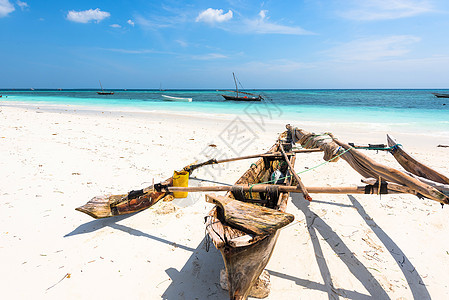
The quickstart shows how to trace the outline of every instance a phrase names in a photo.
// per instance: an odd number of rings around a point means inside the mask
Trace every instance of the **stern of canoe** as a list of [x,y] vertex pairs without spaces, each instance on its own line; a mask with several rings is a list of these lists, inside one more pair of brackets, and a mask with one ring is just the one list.
[[[206,229],[212,241],[217,249],[221,252],[225,265],[228,282],[230,299],[245,299],[250,295],[251,289],[265,268],[272,254],[279,234],[279,230],[267,235],[256,235],[238,229],[227,223],[224,220],[223,212],[220,206],[216,206],[211,211],[206,219]],[[236,185],[248,185],[270,181],[272,173],[280,168],[285,175],[292,175],[287,171],[288,167],[283,158],[279,157],[261,158],[254,164],[237,180]],[[243,192],[239,195],[228,192],[225,196],[231,199],[247,202],[263,206],[280,211],[285,212],[287,202],[289,197],[289,193],[278,193],[275,197],[267,191],[266,193],[250,192]],[[282,184],[287,185],[292,185],[294,181],[291,176],[284,179]],[[275,143],[268,152],[272,153],[279,151],[279,145]],[[288,156],[293,166],[295,161],[295,156]],[[283,133],[280,138],[285,138],[287,133]]]
[[234,247],[226,246],[220,249],[225,265],[226,271],[228,278],[228,283],[230,299],[246,299],[250,294],[251,289],[268,263],[273,251],[279,234],[279,230],[275,233],[267,236],[256,243],[246,247]]

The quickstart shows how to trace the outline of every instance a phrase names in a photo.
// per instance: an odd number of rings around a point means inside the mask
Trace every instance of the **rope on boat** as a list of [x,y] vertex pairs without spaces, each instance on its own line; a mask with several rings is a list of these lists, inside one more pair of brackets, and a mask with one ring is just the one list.
[[254,184],[250,186],[249,189],[249,193],[251,200],[252,198],[252,189],[254,185],[257,185],[255,184]]
[[206,225],[205,232],[205,248],[206,252],[209,252],[211,241],[211,239],[208,233],[207,232],[207,227]]
[[[338,158],[355,147],[350,147],[339,154],[324,162],[317,165],[311,168],[301,171],[297,173],[298,175],[312,170],[317,168],[334,160]],[[250,196],[251,194],[252,188],[256,185],[271,183],[273,183],[276,181],[292,177],[294,175],[289,175],[280,178],[276,180],[269,180],[269,181],[252,184],[249,188]],[[338,153],[342,148],[343,147],[339,146],[336,152]]]
[[[215,222],[207,224],[205,230],[205,249],[207,253],[210,249],[211,239],[208,233],[207,232],[207,228],[211,226],[212,226],[211,228],[220,239],[225,243],[226,243],[225,239],[224,241],[220,234],[216,231],[212,225],[220,222],[216,221]],[[205,219],[205,223],[209,222],[208,221],[208,218],[210,218],[210,216],[206,216]]]
[[[394,152],[402,144],[397,144],[390,147],[373,147],[351,146],[347,149],[343,151],[339,154],[315,166],[296,173],[297,175],[313,170],[326,164],[338,158],[344,154],[352,149],[380,150],[386,150]],[[249,193],[250,199],[253,199],[252,195],[252,191],[253,187],[257,185],[273,183],[291,177],[295,175],[289,175],[280,178],[263,182],[252,184],[249,187]],[[328,139],[332,139],[329,133],[322,133],[324,134],[312,135],[305,141],[303,148],[306,148],[309,142],[314,138],[320,136],[328,136],[324,138],[317,141],[319,141]],[[336,153],[340,152],[343,148],[339,146],[336,151]],[[250,168],[258,166],[254,163],[250,164]],[[283,161],[284,165],[286,163]]]
[[390,149],[393,153],[399,146],[403,147],[402,146],[401,144],[396,144],[396,145],[389,147],[372,147],[354,146],[353,148],[357,149],[374,150],[383,150],[390,151]]
[[[399,146],[403,146],[400,144],[396,144],[396,145],[389,147],[382,148],[358,147],[352,146],[344,151],[328,160],[325,161],[315,166],[296,173],[297,175],[313,170],[326,164],[338,158],[344,154],[352,149],[359,149],[380,150],[390,150],[395,151]],[[276,181],[281,180],[292,177],[294,175],[287,175],[289,176],[282,177],[276,180],[271,180],[264,182],[253,184],[249,187],[249,192],[252,200],[252,188],[256,185],[264,184],[273,183]],[[329,135],[328,133],[324,133],[324,134],[317,135],[313,135],[313,137],[320,136]],[[336,153],[340,152],[343,148],[339,146],[336,151]],[[310,137],[306,143],[307,145],[308,141],[309,143]],[[322,140],[327,139],[326,137]]]

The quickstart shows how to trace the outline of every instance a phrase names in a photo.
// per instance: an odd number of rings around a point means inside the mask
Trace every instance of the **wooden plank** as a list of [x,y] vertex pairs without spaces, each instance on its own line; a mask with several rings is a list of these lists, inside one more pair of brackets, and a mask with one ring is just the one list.
[[227,197],[214,195],[209,193],[206,197],[206,201],[219,205],[223,210],[224,217],[226,222],[245,232],[260,235],[265,235],[270,234],[292,222],[295,219],[293,215],[276,210],[256,205],[235,200]]

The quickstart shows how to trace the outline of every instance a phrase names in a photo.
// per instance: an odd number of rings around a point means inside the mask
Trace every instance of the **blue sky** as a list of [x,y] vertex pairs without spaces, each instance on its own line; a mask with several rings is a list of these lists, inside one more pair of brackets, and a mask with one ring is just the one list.
[[105,88],[157,88],[161,85],[165,89],[203,88],[212,89],[233,87],[232,71],[236,73],[244,88],[449,88],[449,0],[321,0],[249,1],[234,0],[226,1],[162,1],[126,0],[106,1],[0,0],[0,88],[97,88],[99,79]]

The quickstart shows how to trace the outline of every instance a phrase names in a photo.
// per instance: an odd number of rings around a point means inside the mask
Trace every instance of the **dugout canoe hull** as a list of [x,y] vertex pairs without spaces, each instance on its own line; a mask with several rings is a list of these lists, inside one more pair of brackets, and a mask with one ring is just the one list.
[[[272,254],[280,231],[276,230],[270,234],[262,235],[250,234],[234,227],[225,221],[220,206],[215,206],[206,218],[206,230],[216,248],[220,251],[224,262],[228,282],[229,294],[230,299],[246,299],[250,295],[251,289],[267,265]],[[245,185],[268,181],[272,173],[282,165],[281,162],[286,160],[280,157],[273,157],[271,158],[261,158],[246,171],[235,184],[238,185]],[[289,193],[282,193],[274,200],[272,194],[270,199],[265,193],[254,193],[245,192],[244,197],[250,201],[255,201],[269,198],[269,201],[261,205],[284,212],[289,198]],[[293,182],[292,176],[283,180],[283,184],[292,186]],[[275,152],[279,151],[279,145],[275,144],[268,152]],[[232,192],[229,192],[225,195],[231,199],[236,198]],[[290,154],[289,159],[294,166],[295,156]],[[284,174],[290,174],[284,163]],[[286,132],[280,136],[286,138]]]

